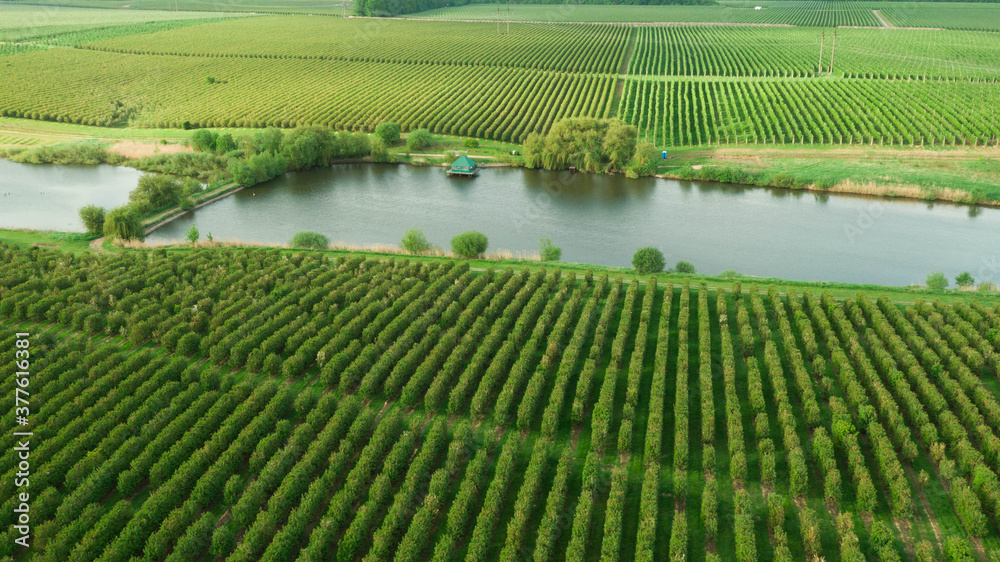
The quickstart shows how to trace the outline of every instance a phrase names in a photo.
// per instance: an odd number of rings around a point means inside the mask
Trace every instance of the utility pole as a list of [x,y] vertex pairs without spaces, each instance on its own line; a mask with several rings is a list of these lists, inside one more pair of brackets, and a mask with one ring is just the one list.
[[833,67],[834,63],[835,52],[836,40],[836,31],[834,31],[834,35],[832,47],[831,52],[831,61],[829,69],[829,73],[832,74]]
[[822,75],[822,70],[823,50],[825,42],[825,30],[822,34],[821,45],[819,56],[818,75]]

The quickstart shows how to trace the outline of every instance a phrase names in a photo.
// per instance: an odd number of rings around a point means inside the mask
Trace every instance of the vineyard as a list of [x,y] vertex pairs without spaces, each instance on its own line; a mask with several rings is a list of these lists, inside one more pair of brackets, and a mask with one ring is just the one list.
[[[817,75],[821,48],[825,51],[823,72],[828,72],[834,43],[832,33],[809,29],[756,28],[744,27],[648,26],[638,28],[638,36],[629,71],[633,75],[664,76],[769,77],[809,77]],[[897,30],[841,29],[837,31],[835,72],[844,76],[877,79],[916,79],[923,80],[941,78],[996,81],[1000,76],[1000,50],[995,36],[986,33]]]
[[[380,21],[360,25],[355,22],[338,18],[290,17],[247,18],[135,37],[128,37],[86,45],[92,49],[134,54],[162,54],[206,57],[295,58],[425,65],[509,67],[531,69],[609,74],[619,70],[628,38],[629,28],[617,25],[579,25],[537,26],[513,24],[510,35],[497,36],[496,25],[476,23]],[[205,44],[205,34],[217,37],[227,37],[226,41]],[[273,30],[287,26],[294,32],[277,34]]]
[[[36,248],[24,252],[0,245],[0,346],[15,350],[15,332],[30,332],[31,380],[31,507],[33,560],[586,560],[800,560],[816,556],[842,560],[963,559],[1000,549],[1000,482],[994,469],[1000,456],[1000,306],[980,299],[952,304],[921,302],[903,307],[863,292],[846,302],[810,292],[784,294],[738,283],[719,288],[547,271],[471,271],[463,262],[414,262],[283,254],[278,250],[210,250],[71,256]],[[14,456],[1,459],[5,555],[13,552]],[[3,380],[13,386],[13,361],[4,361]],[[16,444],[5,416],[4,450]]]
[[[97,125],[115,124],[123,119],[142,127],[180,127],[185,120],[196,126],[287,127],[308,123],[349,130],[372,130],[381,121],[395,121],[407,130],[424,126],[442,133],[520,141],[531,131],[545,130],[558,118],[581,115],[604,117],[611,110],[614,80],[609,76],[547,72],[508,68],[481,68],[472,73],[458,73],[444,65],[406,65],[306,60],[258,60],[205,57],[129,56],[83,50],[60,50],[56,52],[32,52],[9,59],[21,69],[9,77],[10,88],[0,92],[1,113],[8,116]],[[213,76],[220,84],[206,84],[204,76]],[[90,93],[86,98],[73,95],[82,89]],[[179,84],[178,76],[191,77]],[[44,92],[38,85],[48,82]]]
[[687,81],[630,79],[625,84],[618,115],[624,120],[636,124],[645,135],[658,144],[676,146],[724,144],[851,144],[889,146],[995,146],[1000,140],[1000,120],[995,103],[998,87],[994,84],[951,82],[855,80],[723,80]]
[[[28,28],[0,26],[0,34],[33,36],[27,43],[0,42],[5,87],[0,90],[0,116],[112,127],[160,128],[324,125],[336,129],[371,132],[380,122],[398,122],[403,132],[421,128],[437,133],[521,143],[533,132],[547,133],[553,122],[566,117],[620,118],[638,127],[640,135],[662,146],[713,146],[721,144],[782,144],[994,147],[1000,139],[995,100],[1000,92],[1000,50],[994,32],[921,29],[824,29],[826,17],[845,18],[839,25],[868,25],[861,15],[880,9],[894,26],[926,8],[902,3],[892,9],[861,2],[788,2],[731,1],[722,6],[515,6],[516,10],[563,13],[562,21],[587,21],[586,13],[607,14],[609,10],[675,10],[696,20],[699,9],[746,13],[745,19],[719,21],[746,25],[541,24],[531,20],[500,25],[484,21],[417,21],[298,15],[163,20],[128,20],[115,9],[108,26],[96,26],[90,11],[74,25],[68,15],[41,8],[2,7]],[[784,20],[778,28],[758,19],[781,10],[815,16],[818,23]],[[32,10],[52,25],[29,27]],[[447,10],[489,10],[491,5],[469,5]]]
[[900,27],[926,27],[1000,32],[1000,6],[993,3],[965,3],[950,5],[922,2],[893,2],[880,6],[881,13],[894,25]]
[[[882,25],[871,10],[883,4],[864,2],[811,0],[768,0],[753,2],[724,0],[715,5],[668,5],[652,6],[640,5],[534,4],[511,4],[510,17],[512,21],[555,22],[636,22],[713,23],[815,27],[866,26],[878,27]],[[497,4],[471,4],[462,6],[435,9],[406,16],[411,18],[450,20],[495,20],[497,16]],[[501,18],[506,20],[508,4],[501,4]]]

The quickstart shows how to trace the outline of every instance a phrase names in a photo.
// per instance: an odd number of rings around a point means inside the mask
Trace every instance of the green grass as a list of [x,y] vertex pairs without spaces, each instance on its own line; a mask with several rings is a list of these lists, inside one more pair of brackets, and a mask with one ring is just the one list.
[[8,2],[4,2],[0,7],[0,41],[21,41],[36,38],[46,38],[59,34],[80,32],[86,30],[139,24],[151,22],[163,22],[177,20],[199,20],[209,17],[225,17],[225,14],[207,14],[203,12],[188,12],[170,11],[90,9],[52,6],[44,7]]
[[90,241],[94,238],[83,234],[48,231],[18,230],[0,229],[0,241],[10,244],[22,249],[28,249],[33,247],[52,248],[78,255],[91,251],[89,247]]
[[[738,169],[759,174],[763,185],[810,187],[814,189],[882,196],[966,201],[976,196],[985,202],[1000,202],[1000,162],[992,150],[915,150],[904,148],[877,147],[870,150],[855,148],[838,149],[806,145],[801,148],[795,146],[777,147],[730,147],[714,149],[678,149],[669,151],[670,159],[660,162],[659,173],[671,177],[713,175],[713,169]],[[972,213],[981,212],[979,208],[969,208]]]

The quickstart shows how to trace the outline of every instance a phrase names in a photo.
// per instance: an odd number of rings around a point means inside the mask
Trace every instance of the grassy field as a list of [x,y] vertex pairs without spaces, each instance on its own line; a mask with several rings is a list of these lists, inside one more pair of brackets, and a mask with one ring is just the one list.
[[733,168],[794,181],[800,186],[814,186],[830,192],[838,191],[874,195],[945,199],[949,190],[954,190],[958,200],[965,200],[973,193],[981,194],[985,201],[1000,202],[1000,156],[995,149],[973,150],[920,150],[884,147],[871,149],[811,147],[757,147],[750,146],[707,149],[687,148],[669,151],[669,159],[661,162],[658,173],[671,177],[687,174],[697,176],[699,171],[708,171],[714,168]]
[[[389,261],[273,250],[187,250],[139,258],[131,252],[69,262],[45,249],[29,252],[0,245],[0,322],[7,330],[0,341],[13,348],[15,331],[31,333],[32,512],[37,528],[30,553],[63,560],[90,552],[107,558],[292,560],[297,559],[506,559],[517,558],[604,560],[665,559],[671,554],[698,561],[750,551],[757,560],[849,557],[856,550],[866,559],[897,560],[924,549],[935,560],[958,548],[983,555],[998,549],[990,450],[979,442],[998,432],[995,331],[1000,324],[996,305],[968,300],[898,306],[871,291],[839,300],[819,289],[778,291],[755,286],[620,279],[549,270],[476,272],[459,262]],[[3,552],[24,558],[7,524]],[[125,430],[136,422],[161,429],[136,433]],[[5,478],[2,497],[13,497],[14,478]],[[100,282],[65,285],[66,276]],[[29,270],[37,275],[31,284],[17,281]],[[17,470],[7,458],[4,473]]]
[[[36,5],[27,5],[5,2],[0,5],[0,42],[37,40],[51,38],[58,35],[75,34],[87,30],[102,30],[110,28],[127,27],[137,28],[145,24],[174,21],[178,25],[185,20],[204,20],[208,18],[227,17],[228,14],[218,13],[142,10],[90,9],[56,6],[41,7]],[[97,36],[89,40],[97,40]]]

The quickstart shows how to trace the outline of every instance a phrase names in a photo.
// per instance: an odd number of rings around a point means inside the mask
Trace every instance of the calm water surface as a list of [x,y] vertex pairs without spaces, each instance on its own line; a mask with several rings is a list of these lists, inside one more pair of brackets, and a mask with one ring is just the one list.
[[358,164],[289,174],[193,212],[151,234],[149,241],[181,240],[191,224],[216,238],[286,244],[297,231],[318,231],[339,242],[358,244],[397,244],[407,228],[421,228],[431,243],[447,248],[451,237],[465,230],[476,229],[488,235],[491,249],[536,250],[539,237],[548,235],[563,251],[563,260],[628,267],[634,249],[651,244],[663,250],[671,267],[678,259],[693,262],[700,273],[718,273],[729,269],[750,275],[799,279],[903,285],[922,282],[930,271],[943,270],[950,278],[966,269],[980,280],[1000,279],[1000,211],[954,205],[760,189],[718,184],[511,169],[485,169],[478,178],[447,178],[442,168]]
[[135,169],[102,165],[97,166],[37,165],[15,163],[5,159],[0,159],[0,228],[25,228],[74,232],[83,232],[85,228],[78,215],[78,209],[89,204],[94,204],[109,209],[127,202],[129,192],[136,187],[141,172]]

